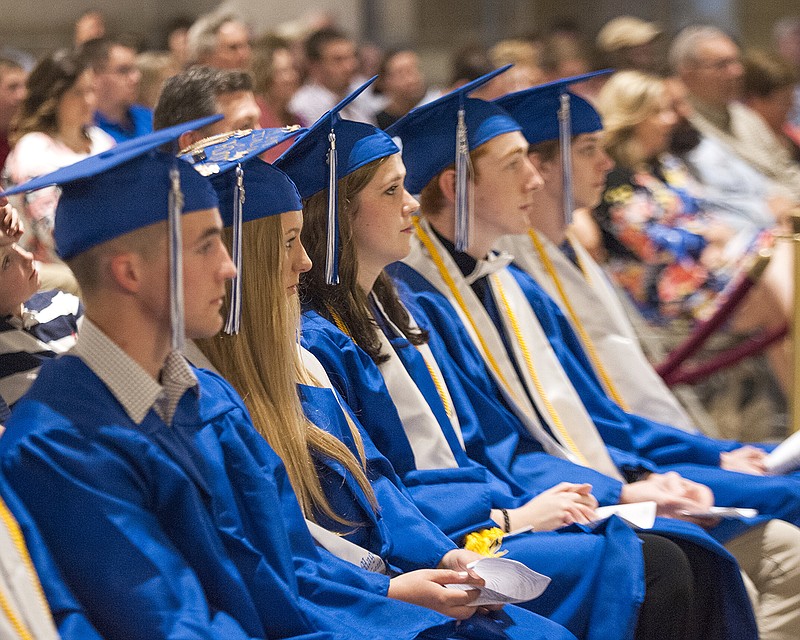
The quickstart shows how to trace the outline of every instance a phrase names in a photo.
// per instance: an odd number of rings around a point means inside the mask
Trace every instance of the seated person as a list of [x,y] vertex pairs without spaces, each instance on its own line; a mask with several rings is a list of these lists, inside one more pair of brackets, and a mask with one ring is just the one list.
[[[194,638],[235,640],[277,638],[413,638],[428,633],[454,633],[452,618],[387,597],[389,577],[362,570],[314,546],[283,467],[267,443],[257,434],[239,397],[219,376],[191,368],[180,353],[184,335],[191,338],[212,337],[221,327],[220,307],[235,269],[223,245],[216,196],[208,183],[188,164],[155,149],[177,138],[184,130],[209,124],[206,119],[152,135],[120,153],[94,158],[20,188],[63,184],[54,233],[59,252],[75,271],[85,297],[86,317],[73,352],[45,364],[32,388],[17,405],[0,442],[1,475],[30,512],[66,582],[104,639]],[[169,245],[186,250],[169,254]]]
[[[82,308],[77,296],[56,290],[37,293],[39,286],[38,269],[32,255],[15,243],[24,232],[24,228],[15,211],[9,204],[0,210],[5,211],[4,232],[0,232],[0,299],[3,303],[0,315],[0,392],[5,404],[12,406],[27,390],[35,378],[42,362],[68,350],[74,345]],[[0,422],[4,422],[7,417],[0,416]]]

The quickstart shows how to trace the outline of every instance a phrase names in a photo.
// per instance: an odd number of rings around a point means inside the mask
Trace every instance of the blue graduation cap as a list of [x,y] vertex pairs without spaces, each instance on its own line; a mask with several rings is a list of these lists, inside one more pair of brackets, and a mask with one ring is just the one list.
[[184,338],[180,214],[217,207],[217,197],[211,186],[186,163],[156,149],[176,140],[182,133],[203,127],[220,119],[220,114],[161,130],[121,144],[108,150],[15,187],[2,194],[7,195],[31,191],[50,186],[60,186],[62,190],[56,210],[54,240],[60,256],[67,260],[100,244],[159,221],[168,220],[170,231],[170,277],[172,344],[174,349],[182,349]]
[[[376,80],[377,76],[367,81],[320,118],[285,152],[276,160],[275,165],[288,174],[297,186],[304,200],[328,188],[327,248],[325,271],[327,284],[338,284],[338,204],[337,181],[371,162],[401,152],[397,146],[387,134],[372,125],[343,119],[339,113]],[[322,171],[327,164],[328,171]]]
[[572,185],[572,170],[570,150],[571,141],[573,136],[602,130],[602,121],[599,114],[587,100],[568,91],[568,87],[595,77],[612,73],[612,68],[572,77],[565,78],[510,94],[497,99],[494,102],[510,113],[522,126],[522,131],[530,145],[550,140],[560,140],[563,183],[563,203],[567,224],[571,223],[573,208]]
[[468,247],[470,237],[472,206],[472,169],[469,156],[469,152],[499,135],[520,130],[520,126],[502,109],[493,103],[467,97],[470,93],[511,67],[506,65],[458,88],[434,101],[414,109],[388,128],[386,133],[402,140],[403,158],[407,170],[406,187],[413,194],[419,194],[429,181],[444,169],[454,163],[456,171],[456,213],[455,245],[462,252]]
[[302,203],[297,188],[286,174],[256,156],[306,131],[298,127],[279,128],[236,131],[201,140],[190,147],[182,158],[194,163],[195,168],[199,173],[208,177],[219,198],[219,208],[224,225],[233,229],[232,258],[238,271],[231,284],[231,298],[224,331],[229,334],[238,334],[240,327],[242,304],[241,298],[242,282],[242,224],[246,222],[290,211],[302,210]]

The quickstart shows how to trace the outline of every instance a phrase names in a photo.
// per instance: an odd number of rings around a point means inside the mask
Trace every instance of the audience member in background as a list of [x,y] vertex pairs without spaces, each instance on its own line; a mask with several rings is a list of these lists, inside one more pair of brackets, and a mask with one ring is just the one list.
[[197,130],[184,133],[178,140],[180,148],[185,148],[205,137],[238,129],[253,129],[258,127],[259,112],[252,89],[252,79],[248,73],[239,71],[222,71],[206,67],[193,67],[171,78],[165,83],[154,113],[154,129],[161,129],[218,113],[224,114],[222,119],[210,125]]
[[[470,44],[456,51],[451,59],[451,73],[448,92],[464,85],[488,73],[494,69],[489,53],[483,46],[476,44]],[[472,97],[479,97],[483,99],[489,99],[484,97],[484,93],[496,93],[492,91],[488,91],[487,87],[492,84],[489,82],[472,93]]]
[[540,52],[532,41],[518,39],[511,39],[498,42],[489,52],[490,58],[495,68],[499,68],[507,64],[513,64],[513,67],[495,79],[502,88],[502,95],[519,91],[541,84],[547,80],[540,63]]
[[[358,61],[354,42],[340,31],[333,28],[325,28],[312,33],[305,45],[305,55],[308,68],[308,77],[289,103],[289,110],[299,115],[303,123],[313,123],[361,84],[357,80]],[[360,100],[356,100],[343,109],[342,116],[348,119],[375,124],[375,116],[367,104]]]
[[26,95],[26,89],[25,85],[27,73],[19,63],[7,58],[0,58],[0,169],[4,164],[10,150],[9,135],[12,123],[17,114]]
[[[549,81],[583,74],[591,70],[589,47],[579,33],[567,32],[554,32],[545,38],[541,63]],[[584,85],[581,90],[586,90],[588,85]]]
[[56,290],[38,292],[39,284],[38,270],[31,254],[18,246],[16,242],[24,232],[24,226],[15,210],[0,197],[0,219],[0,295],[0,394],[6,407],[12,407],[34,381],[43,362],[71,349],[75,343],[79,321],[83,311],[77,296]]
[[386,52],[379,68],[378,78],[375,83],[375,91],[379,92],[387,99],[384,107],[376,116],[378,128],[385,129],[416,106],[430,101],[436,98],[439,92],[427,89],[425,78],[420,67],[418,54],[410,49],[397,49]]
[[173,60],[169,53],[156,51],[147,51],[137,56],[136,63],[141,77],[138,88],[136,102],[150,110],[152,119],[152,110],[157,102],[162,86],[167,79],[180,71],[173,66]]
[[726,144],[717,138],[705,135],[696,129],[690,120],[694,109],[688,100],[685,86],[678,77],[665,78],[665,86],[677,119],[671,135],[670,152],[685,162],[695,178],[703,185],[703,201],[718,211],[717,215],[724,218],[727,224],[737,228],[754,225],[762,229],[771,229],[784,222],[793,205],[790,193],[783,187],[753,167],[740,157],[732,153]]
[[[773,27],[773,38],[776,50],[780,57],[790,64],[796,73],[800,73],[800,16],[790,16],[777,21]],[[800,126],[800,84],[795,85],[793,112],[791,116],[791,122],[796,126]]]
[[79,47],[90,40],[104,37],[106,33],[106,26],[104,14],[97,9],[92,8],[85,11],[79,16],[74,25],[74,46]]
[[793,104],[796,73],[790,64],[775,54],[753,49],[747,53],[744,60],[743,97],[745,104],[758,114],[769,127],[772,138],[769,143],[786,148],[795,162],[800,161],[800,129],[791,125],[789,119]]
[[195,20],[187,16],[178,16],[166,24],[166,48],[169,53],[176,73],[183,69],[188,62],[188,32]]
[[[772,244],[771,235],[752,227],[732,228],[715,216],[716,211],[704,209],[702,201],[696,196],[700,189],[680,161],[666,153],[676,117],[661,79],[634,71],[625,71],[613,75],[601,91],[598,105],[605,125],[605,147],[616,165],[608,176],[603,200],[594,213],[606,236],[606,248],[610,253],[609,270],[616,283],[628,292],[642,313],[651,321],[666,322],[676,318],[695,320],[707,317],[716,305],[720,294],[754,251]],[[791,317],[792,293],[789,248],[784,243],[773,246],[773,258],[762,277],[734,313],[731,327],[740,331],[776,327]],[[771,364],[784,389],[788,389],[789,364],[784,344],[779,344],[769,351]]]
[[203,15],[188,29],[187,42],[190,63],[209,66],[220,69],[231,70],[244,70],[249,69],[252,53],[250,42],[250,31],[248,26],[235,12],[216,12]]
[[[12,134],[13,147],[4,168],[4,184],[16,185],[114,146],[114,139],[94,125],[94,113],[97,105],[93,71],[83,65],[75,54],[63,50],[44,58],[33,70],[27,81],[28,94],[22,104],[18,121]],[[21,241],[22,247],[32,252],[35,259],[40,262],[41,288],[46,289],[61,289],[77,293],[77,285],[69,269],[58,259],[53,245],[52,232],[58,193],[57,188],[51,187],[13,200],[25,222],[26,232]]]
[[605,55],[604,65],[618,70],[633,69],[648,72],[658,71],[659,59],[656,45],[663,32],[656,24],[631,16],[619,16],[606,23],[600,30],[596,39],[596,44],[599,51]]
[[136,104],[141,77],[137,62],[135,48],[122,39],[101,38],[86,42],[79,50],[84,65],[91,68],[94,72],[97,107],[94,115],[96,124],[119,143],[152,132],[152,110],[142,105]]
[[739,48],[733,40],[721,30],[708,26],[690,26],[680,32],[673,42],[670,51],[670,64],[686,86],[694,111],[689,120],[701,133],[721,140],[736,154],[760,171],[788,189],[794,199],[800,199],[800,165],[794,162],[788,150],[774,142],[768,126],[753,110],[739,102],[744,71]]
[[[267,33],[254,43],[252,67],[255,98],[261,113],[259,127],[264,128],[290,126],[303,123],[298,115],[290,111],[289,103],[300,86],[300,76],[289,48],[289,42]],[[261,158],[272,163],[292,142],[288,141],[269,150]]]

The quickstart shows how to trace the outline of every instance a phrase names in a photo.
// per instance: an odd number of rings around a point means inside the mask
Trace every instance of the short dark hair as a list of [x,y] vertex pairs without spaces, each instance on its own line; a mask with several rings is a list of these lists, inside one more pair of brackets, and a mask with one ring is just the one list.
[[494,69],[493,65],[488,52],[482,45],[471,44],[462,48],[456,52],[452,59],[450,84],[469,82],[478,78],[488,73]]
[[764,98],[783,88],[794,86],[797,81],[797,75],[791,65],[777,55],[763,50],[750,50],[744,57],[743,93],[745,98],[758,97]]
[[154,129],[160,129],[212,115],[217,112],[216,100],[218,96],[239,91],[252,91],[253,87],[252,77],[246,72],[218,70],[207,66],[195,66],[166,80],[163,87],[154,111]]
[[111,50],[115,46],[128,48],[135,52],[139,52],[139,46],[133,34],[123,34],[113,37],[105,36],[89,40],[84,43],[77,49],[77,53],[84,67],[90,68],[96,71],[101,71],[108,62]]
[[311,34],[305,44],[305,54],[308,61],[313,62],[319,61],[322,57],[324,47],[331,42],[342,40],[351,40],[341,31],[334,28],[323,28]]

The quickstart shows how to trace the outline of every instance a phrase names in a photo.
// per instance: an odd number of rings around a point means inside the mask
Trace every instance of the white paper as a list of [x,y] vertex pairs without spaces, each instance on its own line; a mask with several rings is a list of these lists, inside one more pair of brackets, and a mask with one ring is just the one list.
[[493,558],[487,557],[466,565],[485,580],[485,587],[477,587],[473,585],[455,584],[447,585],[448,587],[463,590],[479,590],[480,594],[476,600],[472,602],[470,606],[481,606],[527,602],[536,598],[542,594],[550,582],[550,578],[536,572],[519,562],[504,558]]
[[757,509],[747,508],[725,507],[712,506],[708,511],[697,512],[685,511],[681,512],[683,515],[695,518],[715,518],[738,519],[744,519],[756,517],[759,513]]
[[790,436],[779,445],[770,453],[766,457],[764,461],[769,473],[775,475],[782,475],[797,470],[800,466],[800,431]]
[[646,501],[644,502],[613,505],[602,507],[598,507],[595,511],[598,521],[605,519],[612,515],[616,515],[622,518],[636,528],[645,529],[651,529],[655,522],[657,507],[656,501]]

